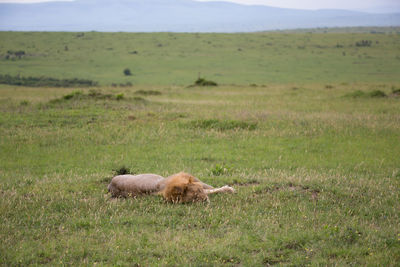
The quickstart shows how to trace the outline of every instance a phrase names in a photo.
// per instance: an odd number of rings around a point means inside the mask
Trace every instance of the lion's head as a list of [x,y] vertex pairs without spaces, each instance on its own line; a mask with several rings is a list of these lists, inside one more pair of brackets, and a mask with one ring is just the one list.
[[197,202],[202,201],[209,201],[207,194],[205,192],[201,183],[195,181],[195,179],[192,175],[185,173],[181,172],[171,177],[163,191],[161,193],[164,198],[165,199],[170,202],[177,203]]

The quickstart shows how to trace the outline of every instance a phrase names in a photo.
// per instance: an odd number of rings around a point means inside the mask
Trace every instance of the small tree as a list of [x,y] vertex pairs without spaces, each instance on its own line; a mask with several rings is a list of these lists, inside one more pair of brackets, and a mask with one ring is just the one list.
[[125,74],[123,75],[129,76],[133,75],[132,74],[129,68],[125,68],[127,69],[124,69],[123,73]]

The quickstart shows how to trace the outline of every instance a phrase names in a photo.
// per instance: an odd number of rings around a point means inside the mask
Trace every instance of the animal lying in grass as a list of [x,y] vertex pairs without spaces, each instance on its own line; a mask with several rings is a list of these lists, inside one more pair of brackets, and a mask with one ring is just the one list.
[[234,189],[228,186],[224,186],[220,188],[214,188],[211,186],[202,182],[193,176],[183,172],[181,172],[165,178],[155,174],[123,175],[116,176],[113,178],[108,186],[108,191],[111,192],[112,197],[134,197],[142,195],[157,194],[162,196],[166,201],[174,203],[181,203],[205,201],[209,201],[208,195],[215,193],[233,193]]

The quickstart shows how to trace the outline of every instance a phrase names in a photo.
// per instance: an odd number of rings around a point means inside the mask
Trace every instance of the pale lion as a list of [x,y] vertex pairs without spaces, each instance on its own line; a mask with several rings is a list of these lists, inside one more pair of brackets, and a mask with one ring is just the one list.
[[142,195],[155,194],[159,194],[167,201],[175,203],[182,203],[204,201],[209,201],[208,194],[227,192],[228,193],[233,193],[234,191],[233,187],[226,186],[219,188],[214,188],[211,186],[202,182],[193,176],[183,172],[181,172],[165,178],[155,174],[123,175],[116,176],[113,178],[108,186],[108,191],[111,193],[112,197],[134,197]]

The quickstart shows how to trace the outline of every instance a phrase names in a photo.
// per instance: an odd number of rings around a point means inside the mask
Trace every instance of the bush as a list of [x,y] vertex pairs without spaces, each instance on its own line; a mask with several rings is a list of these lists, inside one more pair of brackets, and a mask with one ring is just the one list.
[[132,74],[129,68],[126,68],[126,70],[125,68],[123,72],[125,76],[131,76]]
[[384,91],[379,90],[375,90],[369,93],[370,98],[371,97],[385,97],[387,96],[386,93],[382,92]]
[[122,92],[121,94],[117,94],[116,96],[116,100],[119,101],[123,99],[124,99],[124,95]]
[[69,100],[75,98],[79,98],[84,95],[83,94],[81,91],[76,91],[74,92],[73,92],[69,94],[63,96],[64,101],[65,100]]
[[195,82],[194,86],[218,86],[218,84],[216,82],[204,79],[205,78],[198,78]]

